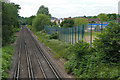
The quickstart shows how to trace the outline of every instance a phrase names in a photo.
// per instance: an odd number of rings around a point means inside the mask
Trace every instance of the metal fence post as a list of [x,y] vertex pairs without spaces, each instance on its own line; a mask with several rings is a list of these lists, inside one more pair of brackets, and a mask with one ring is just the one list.
[[79,40],[79,25],[78,27],[78,42]]
[[72,45],[73,43],[73,27],[72,29]]
[[70,45],[71,43],[71,32],[72,28],[70,28]]
[[64,37],[64,42],[66,42],[66,37],[65,33],[66,35],[65,30],[64,28],[64,35],[65,39]]
[[91,26],[90,37],[90,44],[92,47],[92,24],[91,22]]
[[69,38],[69,29],[71,28],[68,28],[68,43],[70,39]]
[[63,32],[61,28],[61,40],[63,40]]
[[65,28],[64,30],[64,43],[66,39],[65,32]]
[[60,31],[58,29],[58,38],[60,41]]
[[101,32],[102,34],[103,26],[103,22],[101,22]]
[[67,38],[68,38],[67,34],[68,32],[67,28],[65,29],[66,35],[66,41],[67,43]]
[[60,40],[63,40],[61,39],[62,37],[60,28],[59,30]]
[[64,42],[64,32],[62,28],[62,39]]
[[67,43],[67,28],[65,28],[65,29],[66,41]]
[[69,42],[69,29],[68,27],[67,36],[67,42]]
[[82,25],[82,40],[83,42],[84,34],[84,25]]
[[76,26],[75,28],[75,44],[76,42]]

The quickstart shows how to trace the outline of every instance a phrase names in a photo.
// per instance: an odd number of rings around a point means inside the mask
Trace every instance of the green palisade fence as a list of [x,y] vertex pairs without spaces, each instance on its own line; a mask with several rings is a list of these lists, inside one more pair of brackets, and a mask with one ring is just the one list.
[[104,30],[99,28],[97,29],[96,30],[92,28],[93,26],[92,24],[89,28],[88,25],[80,25],[75,27],[69,28],[64,28],[54,27],[44,26],[44,29],[47,34],[49,34],[58,33],[59,37],[59,40],[63,41],[67,43],[73,44],[79,41],[80,40],[82,40],[87,42],[91,44],[91,46],[93,41],[96,37],[96,34],[102,32],[101,30]]

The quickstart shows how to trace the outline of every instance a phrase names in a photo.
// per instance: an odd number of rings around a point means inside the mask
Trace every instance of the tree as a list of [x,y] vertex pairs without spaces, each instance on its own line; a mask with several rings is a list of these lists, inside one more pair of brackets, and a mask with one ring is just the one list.
[[2,41],[3,45],[4,45],[11,42],[11,38],[16,31],[16,28],[20,27],[18,19],[18,10],[20,9],[19,5],[17,5],[13,3],[8,3],[10,4],[6,3],[3,2],[2,5]]
[[26,21],[28,25],[32,25],[32,22],[35,18],[35,16],[31,16],[27,18]]
[[88,23],[87,19],[83,18],[76,18],[75,21],[74,26],[78,26],[83,24],[87,25]]
[[93,18],[97,18],[97,16],[93,16]]
[[85,14],[83,17],[86,18]]
[[66,28],[70,27],[74,27],[74,20],[72,19],[65,19],[60,25],[61,27]]
[[38,14],[33,21],[33,24],[32,25],[34,30],[36,31],[40,31],[44,29],[44,25],[49,25],[50,24],[50,20],[49,16],[42,14]]
[[103,31],[101,35],[100,33],[96,39],[95,39],[94,43],[93,43],[98,53],[104,56],[105,59],[109,62],[115,62],[116,63],[120,61],[120,51],[119,53],[120,47],[120,28],[118,23],[112,22],[109,24],[108,25],[105,30],[106,31]]
[[47,15],[51,17],[51,13],[50,15],[49,12],[48,7],[46,7],[43,5],[41,6],[40,7],[37,12],[37,16],[39,14],[43,14]]
[[107,15],[109,19],[109,21],[116,20],[117,16],[114,12],[113,14],[107,14]]
[[58,27],[57,23],[56,22],[55,20],[54,22],[50,22],[50,26],[53,27]]
[[23,17],[19,16],[19,22],[21,25],[25,25],[26,23],[26,17]]
[[102,13],[97,16],[100,20],[102,22],[108,21],[108,17],[107,14]]

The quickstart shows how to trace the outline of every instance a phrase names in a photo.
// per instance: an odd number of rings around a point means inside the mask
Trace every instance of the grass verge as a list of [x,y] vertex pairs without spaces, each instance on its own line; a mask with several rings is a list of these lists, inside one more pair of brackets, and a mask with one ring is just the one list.
[[[2,55],[2,58],[0,58],[0,61],[2,61],[2,78],[8,78],[7,71],[10,68],[10,63],[11,63],[12,55],[13,54],[13,45],[6,45],[6,46],[2,47],[2,53],[0,53],[0,55]],[[1,60],[2,59],[2,60]]]
[[47,46],[52,49],[54,53],[54,57],[57,58],[62,58],[67,59],[67,53],[66,55],[67,48],[71,45],[62,41],[60,41],[56,39],[50,39],[50,35],[47,35],[45,32],[44,34],[41,30],[41,32],[38,32],[34,34],[38,37],[38,41],[39,40]]

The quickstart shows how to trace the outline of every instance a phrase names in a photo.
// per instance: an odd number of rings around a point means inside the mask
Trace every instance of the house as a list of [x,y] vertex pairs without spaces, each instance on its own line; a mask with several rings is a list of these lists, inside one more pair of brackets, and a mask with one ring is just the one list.
[[59,21],[60,25],[62,23],[63,19],[64,18],[60,18]]
[[92,22],[97,23],[101,23],[99,19],[100,18],[89,18],[87,19],[90,24]]
[[116,21],[118,23],[120,23],[120,18],[117,18]]
[[57,18],[53,17],[51,17],[51,22],[53,22],[57,20]]
[[66,19],[76,19],[74,18],[61,18],[56,22],[59,24],[60,24]]

